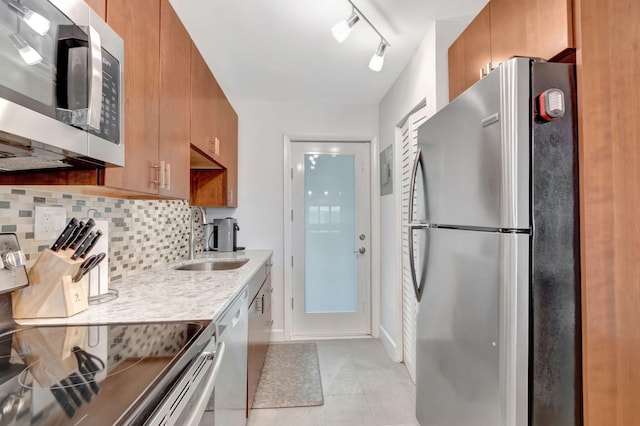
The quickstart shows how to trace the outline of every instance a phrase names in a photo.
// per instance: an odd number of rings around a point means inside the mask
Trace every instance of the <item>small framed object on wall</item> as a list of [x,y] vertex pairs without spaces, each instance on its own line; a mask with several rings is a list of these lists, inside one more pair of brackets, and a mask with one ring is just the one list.
[[391,145],[386,148],[380,153],[380,192],[381,196],[391,194],[393,193],[393,145]]

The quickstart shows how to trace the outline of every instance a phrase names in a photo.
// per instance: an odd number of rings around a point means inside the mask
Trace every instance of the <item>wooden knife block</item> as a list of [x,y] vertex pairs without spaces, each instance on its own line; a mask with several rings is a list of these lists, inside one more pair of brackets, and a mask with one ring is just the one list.
[[72,278],[77,272],[84,259],[72,260],[73,249],[62,252],[55,252],[47,248],[38,258],[28,273],[30,285],[13,293],[13,310],[14,318],[20,319],[37,318],[68,317],[87,309],[88,305],[87,285],[87,275],[77,282],[72,282]]

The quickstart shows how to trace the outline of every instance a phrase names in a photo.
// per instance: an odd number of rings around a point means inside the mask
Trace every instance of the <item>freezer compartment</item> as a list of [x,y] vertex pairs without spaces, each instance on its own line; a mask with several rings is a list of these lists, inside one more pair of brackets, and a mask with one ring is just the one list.
[[417,417],[421,425],[440,426],[466,425],[485,426],[527,425],[528,377],[528,309],[529,235],[445,229],[413,230],[416,239],[423,239],[426,278],[423,296],[418,308],[417,341]]
[[426,217],[419,217],[414,220],[429,223],[475,227],[514,229],[530,229],[529,213],[530,139],[530,59],[514,59],[507,62],[474,85],[418,128],[418,139],[419,147],[422,153],[422,171],[424,179],[419,178],[418,200],[426,199]]

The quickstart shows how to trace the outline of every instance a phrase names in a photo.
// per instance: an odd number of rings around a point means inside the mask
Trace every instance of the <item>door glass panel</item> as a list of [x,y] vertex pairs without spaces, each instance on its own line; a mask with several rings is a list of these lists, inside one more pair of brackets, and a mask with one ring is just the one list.
[[[30,108],[42,111],[42,106],[53,108],[56,62],[55,58],[59,28],[67,28],[73,24],[67,17],[47,1],[21,0],[5,0],[0,2],[0,80],[0,93],[3,97]],[[41,105],[33,105],[34,101]]]
[[353,252],[356,221],[355,208],[355,156],[342,154],[304,154],[305,232],[305,313],[352,312],[356,311],[356,257]]

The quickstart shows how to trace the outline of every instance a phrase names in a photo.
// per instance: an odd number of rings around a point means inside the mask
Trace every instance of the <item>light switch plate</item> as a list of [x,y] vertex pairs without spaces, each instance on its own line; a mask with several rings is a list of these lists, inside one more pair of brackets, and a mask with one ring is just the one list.
[[66,226],[66,208],[57,206],[35,206],[34,229],[34,240],[51,240],[56,238]]

